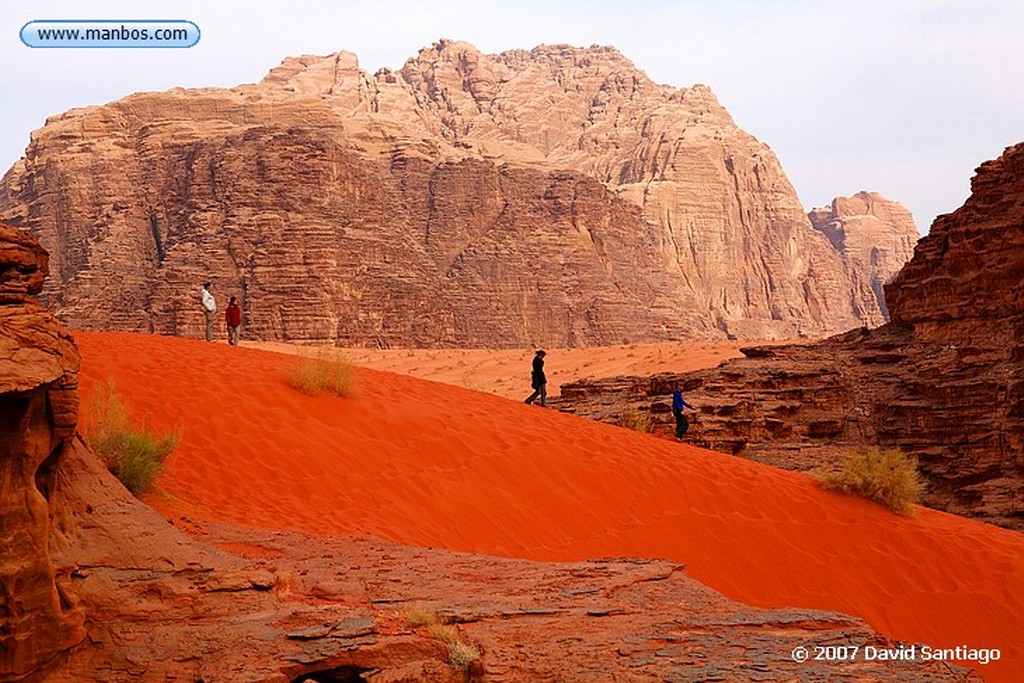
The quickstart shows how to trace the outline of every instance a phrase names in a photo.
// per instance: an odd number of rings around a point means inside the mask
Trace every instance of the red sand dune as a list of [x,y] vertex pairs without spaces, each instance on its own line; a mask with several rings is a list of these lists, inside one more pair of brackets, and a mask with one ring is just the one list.
[[[530,374],[533,349],[382,349],[348,348],[340,351],[356,365],[428,379],[510,398],[523,398],[530,393]],[[660,372],[683,372],[715,366],[725,360],[742,356],[738,349],[754,344],[732,341],[697,341],[636,344],[589,348],[547,348],[548,360],[545,370],[551,395],[558,394],[560,384],[583,378],[597,378],[627,375],[644,376]],[[302,347],[290,344],[267,342],[260,343],[242,342],[246,346],[290,354],[308,352]],[[780,343],[768,341],[761,344],[775,344]]]
[[288,386],[285,378],[294,358],[264,351],[147,335],[79,333],[84,401],[98,381],[111,377],[139,417],[156,429],[182,428],[183,438],[149,502],[167,515],[333,535],[372,534],[404,543],[542,560],[570,560],[606,556],[666,557],[685,563],[689,574],[732,598],[757,605],[822,608],[858,615],[887,636],[942,647],[1001,648],[1002,660],[979,669],[988,681],[1018,681],[1024,668],[1024,535],[926,509],[904,519],[858,498],[824,492],[808,477],[466,389],[360,368],[356,397],[306,396]]

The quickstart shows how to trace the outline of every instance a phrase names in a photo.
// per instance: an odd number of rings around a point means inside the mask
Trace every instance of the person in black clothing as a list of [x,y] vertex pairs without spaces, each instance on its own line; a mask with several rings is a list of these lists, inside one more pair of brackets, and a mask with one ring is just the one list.
[[689,426],[689,422],[687,418],[683,413],[684,408],[694,409],[684,398],[679,385],[676,384],[673,392],[672,411],[675,418],[676,426],[676,438],[681,441]]
[[537,350],[532,363],[531,385],[534,390],[532,394],[524,400],[526,404],[532,404],[539,395],[541,407],[546,407],[546,376],[544,370],[544,363],[545,351],[541,350]]

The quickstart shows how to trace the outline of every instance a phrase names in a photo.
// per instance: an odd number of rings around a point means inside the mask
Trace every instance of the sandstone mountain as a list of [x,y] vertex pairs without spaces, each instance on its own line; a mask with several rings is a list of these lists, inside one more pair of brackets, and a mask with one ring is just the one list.
[[907,258],[917,234],[900,208],[889,228],[861,230],[843,213],[845,241],[812,226],[770,148],[739,128],[705,85],[678,89],[656,84],[613,48],[550,46],[485,56],[468,44],[442,40],[395,70],[366,74],[351,53],[287,59],[256,85],[132,95],[105,106],[76,109],[50,119],[0,184],[0,217],[33,232],[51,253],[53,274],[44,300],[74,327],[200,336],[199,286],[210,278],[218,295],[238,294],[246,312],[246,334],[251,338],[388,346],[468,346],[589,345],[699,337],[784,338],[815,336],[885,322],[877,286]]
[[[564,680],[591,681],[609,676],[623,680],[762,680],[766,669],[808,681],[831,681],[840,673],[864,680],[919,681],[965,681],[977,678],[967,671],[938,662],[793,662],[788,653],[798,645],[813,648],[845,639],[890,648],[897,646],[856,619],[830,612],[801,609],[764,609],[735,603],[686,576],[682,566],[663,560],[601,560],[573,563],[540,563],[405,547],[373,539],[322,539],[286,532],[218,527],[195,530],[209,544],[190,539],[122,488],[76,434],[79,356],[72,336],[33,298],[42,288],[47,256],[32,236],[0,222],[0,543],[0,681],[109,682],[168,680],[297,683],[301,681],[375,681],[379,683]],[[476,661],[457,660],[447,646],[401,616],[411,605],[433,610],[456,624],[450,628],[482,654]]]
[[874,193],[862,191],[850,197],[838,197],[833,200],[831,207],[814,209],[808,214],[813,226],[828,237],[833,246],[853,265],[853,271],[860,277],[867,276],[872,290],[876,295],[883,313],[888,317],[888,309],[885,303],[884,287],[907,262],[919,237],[910,212],[900,205]]
[[637,406],[668,423],[671,387],[678,379],[692,394],[689,400],[699,407],[691,437],[694,442],[788,468],[806,470],[829,464],[854,448],[875,445],[899,448],[917,457],[928,486],[925,500],[930,506],[1024,531],[1024,315],[1024,142],[1008,148],[999,159],[982,164],[972,182],[972,195],[958,211],[938,218],[910,261],[885,290],[893,321],[877,329],[853,331],[812,345],[750,348],[743,351],[748,357],[697,373],[564,384],[561,408],[611,422],[627,405]]

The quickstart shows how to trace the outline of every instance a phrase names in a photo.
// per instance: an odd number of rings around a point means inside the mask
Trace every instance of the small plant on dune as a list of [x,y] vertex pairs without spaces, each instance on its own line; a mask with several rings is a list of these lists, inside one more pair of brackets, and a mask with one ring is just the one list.
[[312,356],[300,356],[290,370],[288,381],[291,386],[309,395],[313,395],[322,391],[327,391],[341,397],[349,397],[353,394],[355,385],[355,367],[337,351],[331,352],[325,349]]
[[839,472],[827,472],[821,475],[822,486],[827,490],[837,490],[857,494],[879,503],[898,514],[909,515],[913,513],[913,505],[920,501],[924,486],[918,471],[916,459],[894,449],[871,448],[850,453],[841,464]]
[[288,382],[291,386],[308,395],[313,395],[323,390],[326,385],[326,377],[322,367],[318,364],[315,358],[301,356],[293,365],[289,372]]
[[650,414],[632,407],[628,407],[621,412],[618,421],[618,425],[642,433],[652,433],[653,427]]
[[141,495],[149,491],[162,469],[164,461],[180,442],[180,433],[176,430],[160,436],[147,430],[133,427],[129,411],[120,397],[112,380],[108,380],[91,394],[90,405],[93,420],[85,431],[86,438],[95,452],[101,456],[110,471],[135,495]]

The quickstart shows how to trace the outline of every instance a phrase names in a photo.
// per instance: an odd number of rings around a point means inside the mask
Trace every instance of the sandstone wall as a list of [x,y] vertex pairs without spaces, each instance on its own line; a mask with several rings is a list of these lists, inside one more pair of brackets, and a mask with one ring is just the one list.
[[[0,184],[0,217],[34,232],[51,253],[53,274],[44,298],[71,325],[87,329],[119,329],[202,336],[198,288],[209,277],[221,299],[239,294],[246,312],[245,333],[253,338],[375,345],[466,346],[586,345],[699,337],[787,338],[819,335],[885,321],[869,264],[836,247],[811,225],[771,150],[737,127],[706,86],[677,89],[655,84],[613,48],[552,46],[485,56],[467,44],[441,40],[394,72],[364,73],[351,53],[287,59],[257,85],[134,95],[105,106],[73,110],[49,120]],[[895,255],[906,234],[880,231],[864,242]]]
[[910,212],[900,205],[876,193],[862,191],[850,197],[836,197],[830,207],[814,209],[808,215],[814,228],[823,233],[859,275],[868,277],[872,291],[876,294],[884,315],[889,316],[883,289],[911,258],[919,237]]

